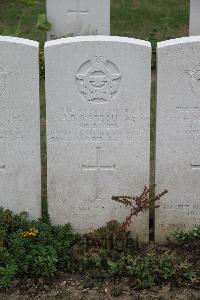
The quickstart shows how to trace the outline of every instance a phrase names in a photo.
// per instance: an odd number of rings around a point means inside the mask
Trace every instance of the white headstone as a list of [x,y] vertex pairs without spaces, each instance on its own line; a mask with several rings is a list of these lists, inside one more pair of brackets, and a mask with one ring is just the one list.
[[51,30],[49,31],[47,36],[48,40],[53,39],[60,37],[74,36],[81,35],[110,35],[110,0],[51,0],[47,0],[47,17],[52,26]]
[[[76,230],[82,233],[90,231],[104,225],[107,221],[116,219],[121,222],[130,211],[111,200],[113,195],[139,195],[143,189],[144,185],[148,184],[149,168],[149,115],[151,71],[151,47],[148,42],[127,38],[99,36],[101,37],[80,37],[63,39],[46,43],[45,49],[46,63],[47,128],[48,168],[48,190],[49,212],[53,223],[63,223],[70,222]],[[131,228],[133,235],[138,237],[139,241],[146,243],[148,239],[148,212],[137,217]]]
[[190,0],[190,19],[189,32],[190,36],[195,36],[200,35],[200,0]]
[[0,202],[0,206],[10,209],[15,212],[27,211],[33,219],[40,217],[41,205],[41,192],[40,141],[40,124],[39,101],[39,72],[38,51],[39,47],[38,43],[33,41],[11,37],[6,37],[0,36],[0,189],[1,193]]
[[157,81],[157,134],[156,173],[156,180],[157,192],[160,192],[166,188],[168,192],[160,201],[161,208],[156,209],[155,232],[156,242],[161,244],[166,243],[168,238],[172,238],[171,234],[176,228],[185,229],[187,230],[196,224],[200,224],[200,203],[199,199],[200,191],[200,186],[199,182],[200,178],[200,37],[191,37],[172,40],[158,43],[158,55],[157,64],[158,68]]

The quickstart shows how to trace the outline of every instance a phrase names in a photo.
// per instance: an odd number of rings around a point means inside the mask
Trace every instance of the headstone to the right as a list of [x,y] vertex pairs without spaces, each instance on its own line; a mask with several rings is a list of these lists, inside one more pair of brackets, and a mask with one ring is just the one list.
[[158,51],[157,66],[158,70],[157,79],[157,130],[156,173],[156,179],[157,193],[167,188],[168,192],[160,201],[160,208],[156,209],[155,218],[155,234],[156,242],[160,244],[164,244],[173,237],[172,232],[177,228],[187,230],[196,224],[200,224],[200,37],[191,37],[172,40],[158,43]]
[[200,35],[200,1],[198,0],[190,0],[190,18],[189,31],[189,35],[191,36],[195,36]]
[[49,40],[57,38],[72,36],[85,35],[110,35],[110,0],[58,0],[47,0],[46,4],[47,10],[47,16],[48,20],[51,24],[52,28],[47,35],[47,39]]
[[39,218],[41,215],[41,171],[40,148],[40,133],[39,88],[39,46],[38,42],[28,40],[19,38],[0,36],[0,206],[11,210],[17,213],[24,211],[28,212],[31,218]]

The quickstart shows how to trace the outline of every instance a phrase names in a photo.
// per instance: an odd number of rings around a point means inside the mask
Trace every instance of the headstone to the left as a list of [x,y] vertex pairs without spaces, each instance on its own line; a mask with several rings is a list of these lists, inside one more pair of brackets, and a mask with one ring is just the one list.
[[49,40],[61,37],[73,36],[86,35],[110,35],[110,0],[51,0],[47,0],[46,4],[47,8],[47,16],[48,20],[51,24],[52,28],[48,33],[46,38]]
[[28,212],[31,218],[36,218],[40,217],[41,183],[40,148],[40,124],[39,101],[39,73],[38,52],[39,46],[37,42],[18,38],[1,36],[0,39],[0,189],[1,193],[0,200],[0,206],[10,209],[16,213],[23,211]]

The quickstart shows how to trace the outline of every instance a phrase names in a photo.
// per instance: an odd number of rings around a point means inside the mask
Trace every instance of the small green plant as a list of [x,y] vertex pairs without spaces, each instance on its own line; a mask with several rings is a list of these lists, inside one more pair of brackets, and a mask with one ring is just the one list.
[[164,279],[165,280],[170,280],[175,274],[174,261],[174,257],[167,254],[163,255],[162,255],[159,260],[159,263],[160,277]]
[[182,281],[187,281],[196,284],[200,284],[200,273],[199,276],[196,272],[195,273],[191,264],[187,262],[181,262],[177,268],[176,271],[176,277],[178,277],[179,282],[181,278]]
[[17,265],[12,257],[6,249],[0,249],[0,287],[4,287],[3,288],[10,286],[11,282],[11,280],[16,274],[18,270],[18,269]]
[[31,247],[31,251],[27,254],[27,258],[26,258],[28,265],[28,273],[31,274],[36,277],[47,276],[49,276],[53,274],[56,270],[57,262],[58,262],[58,258],[56,250],[51,246],[50,245],[44,246],[45,245],[34,245]]
[[182,242],[188,242],[200,240],[200,225],[198,225],[194,226],[191,230],[187,231],[185,231],[178,229],[174,232],[174,234],[179,241]]
[[38,17],[36,28],[39,29],[41,29],[47,31],[51,29],[51,24],[48,22],[46,14],[42,13],[44,14],[39,14]]
[[177,239],[177,240],[181,245],[183,248],[196,256],[200,255],[200,225],[195,225],[194,227],[187,231],[185,231],[178,229],[177,230],[173,232],[173,234]]
[[156,259],[155,255],[149,255],[143,257],[136,255],[132,256],[128,255],[129,256],[124,256],[122,259],[115,262],[109,262],[110,269],[111,275],[116,277],[120,276],[127,276],[131,278],[132,279],[132,283],[135,287],[139,288],[150,287],[156,285],[157,275],[158,264],[156,263]]

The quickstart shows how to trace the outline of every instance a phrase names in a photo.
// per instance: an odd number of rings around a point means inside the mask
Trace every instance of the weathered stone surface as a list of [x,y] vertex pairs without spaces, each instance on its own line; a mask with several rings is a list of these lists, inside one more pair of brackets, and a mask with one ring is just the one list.
[[53,39],[57,37],[62,37],[82,35],[110,35],[110,0],[58,0],[47,0],[47,17],[52,26],[51,30],[49,31],[47,36],[48,40]]
[[195,36],[200,35],[200,1],[198,0],[190,0],[190,19],[189,32],[190,36]]
[[40,155],[40,141],[39,86],[38,49],[38,43],[28,40],[10,37],[5,37],[1,36],[0,39],[0,151],[0,188],[1,192],[0,201],[0,206],[11,209],[15,212],[26,211],[34,218],[40,217],[41,198],[40,193],[41,188]]
[[[151,65],[151,45],[147,42],[128,38],[110,37],[77,37],[48,42],[45,47],[46,65],[47,126],[48,176],[48,190],[49,212],[53,223],[63,223],[70,222],[76,230],[82,233],[90,231],[103,225],[108,221],[115,219],[122,221],[129,211],[118,203],[112,202],[111,197],[115,195],[138,195],[143,189],[144,185],[148,184],[149,168],[149,121]],[[138,237],[140,242],[148,242],[148,212],[137,217],[131,228],[133,235]]]
[[193,37],[189,38],[184,38],[158,43],[158,57],[157,64],[158,68],[157,81],[157,142],[156,165],[156,175],[157,193],[167,188],[169,193],[163,197],[160,203],[161,207],[156,209],[155,234],[157,243],[166,243],[168,238],[172,237],[171,232],[178,227],[182,229],[188,229],[194,225],[200,223],[200,199],[199,201],[200,189],[199,179],[200,173],[200,71],[200,37]]

